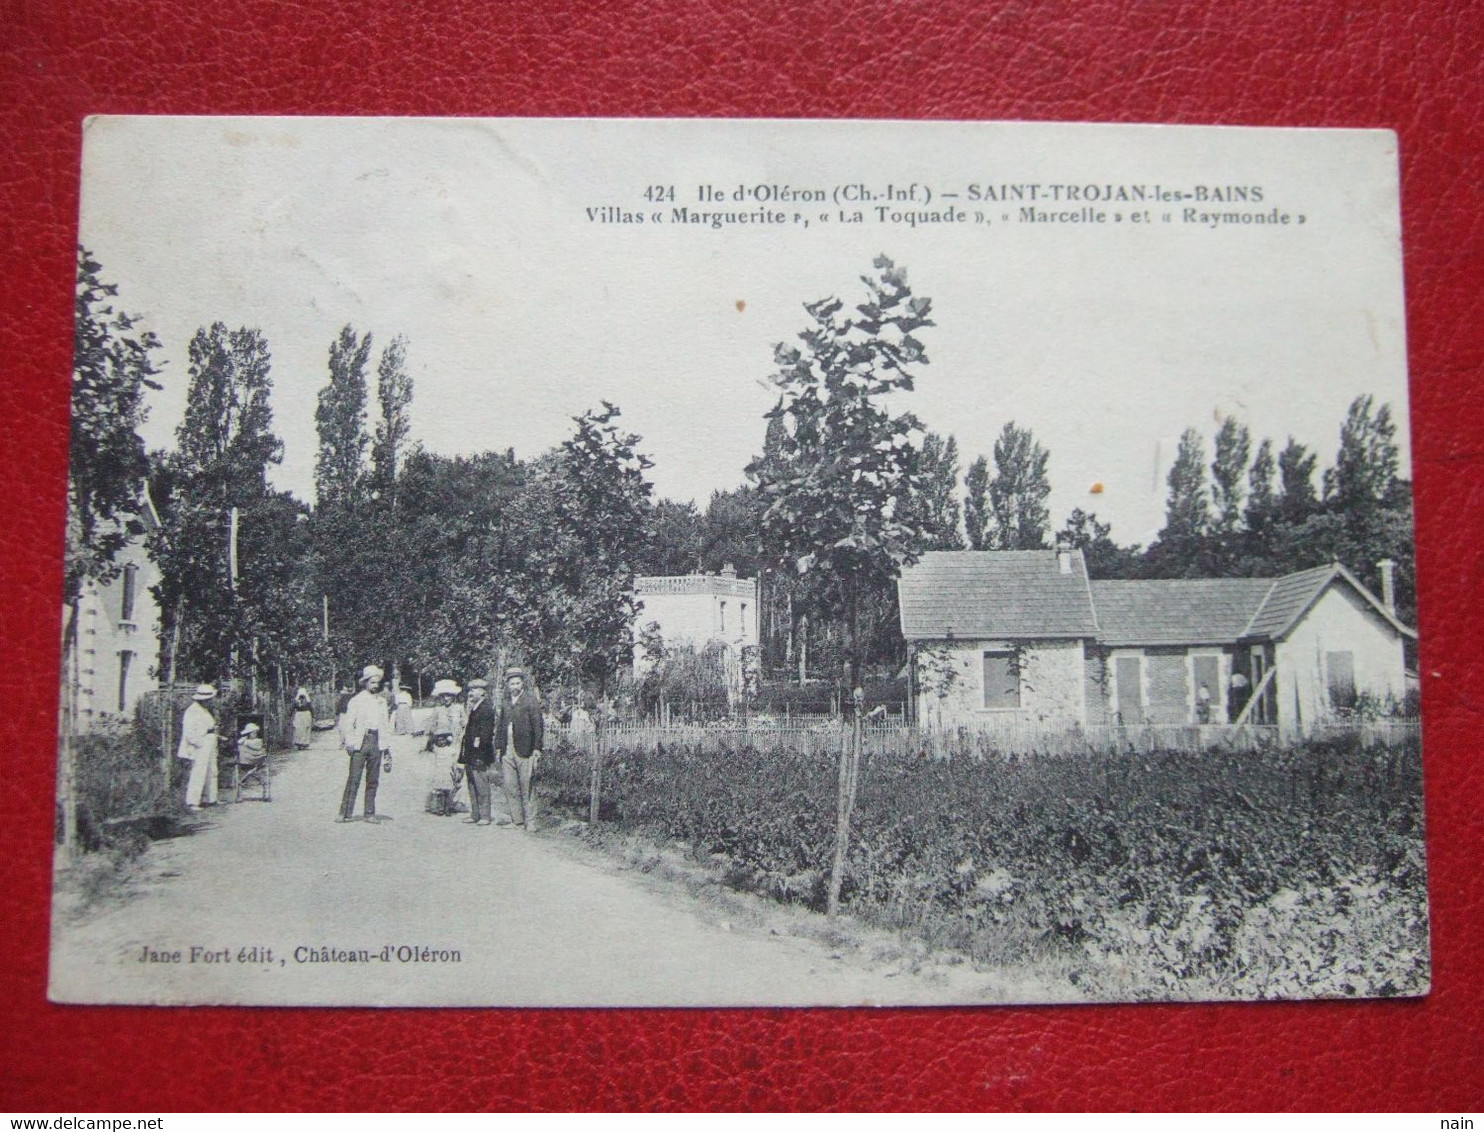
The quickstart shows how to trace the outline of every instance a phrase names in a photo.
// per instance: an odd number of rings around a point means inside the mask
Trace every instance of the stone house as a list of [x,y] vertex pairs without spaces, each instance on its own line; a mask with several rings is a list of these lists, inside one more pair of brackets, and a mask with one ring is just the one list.
[[1401,703],[1407,693],[1404,648],[1416,633],[1397,619],[1390,590],[1391,564],[1382,563],[1386,594],[1379,600],[1339,563],[1269,579],[1091,581],[1080,551],[934,552],[903,573],[899,586],[902,628],[913,656],[914,698],[920,722],[991,730],[1019,724],[1049,728],[1122,725],[1262,724],[1293,734],[1338,717],[1365,697],[1379,703]]
[[655,623],[666,647],[693,647],[699,651],[715,641],[725,645],[729,676],[740,673],[740,659],[743,648],[758,644],[758,580],[740,578],[729,564],[718,574],[696,574],[676,576],[639,576],[634,579],[634,594],[640,606],[634,625],[634,668],[642,676],[649,664],[639,639],[641,634]]

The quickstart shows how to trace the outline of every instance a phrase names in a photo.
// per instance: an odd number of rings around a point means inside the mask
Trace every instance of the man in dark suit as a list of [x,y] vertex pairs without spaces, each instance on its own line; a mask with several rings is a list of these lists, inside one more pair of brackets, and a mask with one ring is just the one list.
[[541,755],[544,738],[544,720],[535,694],[527,689],[523,670],[513,667],[506,671],[507,698],[500,711],[496,725],[496,741],[501,759],[503,790],[511,821],[529,832],[535,829],[536,810],[532,782]]
[[468,713],[458,760],[464,768],[468,783],[470,799],[470,814],[464,823],[488,826],[492,821],[492,802],[489,776],[495,757],[495,714],[487,696],[488,683],[481,679],[474,679],[468,685]]

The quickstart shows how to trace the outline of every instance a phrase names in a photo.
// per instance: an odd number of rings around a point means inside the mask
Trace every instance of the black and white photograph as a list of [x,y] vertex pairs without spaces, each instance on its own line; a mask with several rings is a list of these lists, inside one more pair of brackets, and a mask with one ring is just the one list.
[[513,1007],[965,1005],[1410,997],[1431,985],[1397,137],[1388,131],[967,122],[149,117],[89,118],[83,136],[59,726],[50,998],[66,1003]]

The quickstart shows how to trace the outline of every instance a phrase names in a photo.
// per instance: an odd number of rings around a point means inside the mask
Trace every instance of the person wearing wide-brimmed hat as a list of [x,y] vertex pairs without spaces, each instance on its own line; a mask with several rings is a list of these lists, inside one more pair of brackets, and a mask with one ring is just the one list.
[[540,760],[544,738],[544,720],[536,695],[526,687],[526,675],[523,669],[512,666],[505,673],[507,697],[501,708],[496,726],[496,738],[501,762],[503,791],[511,822],[529,832],[535,829],[536,809],[533,781]]
[[353,821],[356,800],[363,771],[366,779],[364,814],[366,822],[376,823],[384,819],[376,814],[375,803],[383,761],[389,771],[391,762],[390,742],[393,726],[386,698],[380,694],[383,671],[374,664],[363,669],[360,681],[361,689],[350,701],[341,720],[342,743],[350,759],[348,775],[337,822]]
[[218,743],[215,718],[210,707],[216,697],[216,689],[207,683],[197,687],[182,719],[180,741],[176,756],[192,764],[186,788],[185,800],[186,808],[193,811],[203,804],[216,805],[218,793],[218,769],[217,765]]
[[488,698],[488,683],[482,679],[470,680],[468,688],[468,713],[457,761],[463,768],[468,782],[470,798],[470,814],[465,822],[488,827],[492,821],[492,802],[489,775],[495,760],[494,743],[495,716]]
[[455,766],[453,760],[465,729],[465,712],[456,699],[462,689],[451,679],[438,679],[431,692],[435,702],[429,722],[426,749],[433,754],[433,768],[426,808],[428,812],[440,816],[447,816],[453,812],[453,797],[462,773]]

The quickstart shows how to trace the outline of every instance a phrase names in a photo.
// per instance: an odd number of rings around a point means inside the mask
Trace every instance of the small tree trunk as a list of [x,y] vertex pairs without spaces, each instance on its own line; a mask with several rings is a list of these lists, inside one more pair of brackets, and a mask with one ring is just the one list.
[[860,699],[856,697],[853,724],[848,735],[843,734],[840,754],[836,841],[831,873],[826,916],[832,919],[837,916],[848,855],[851,823],[858,779],[863,741],[863,718]]
[[173,618],[170,652],[167,667],[165,684],[167,691],[162,703],[162,746],[161,771],[163,778],[162,796],[169,793],[173,763],[174,689],[183,615],[184,593],[177,595]]
[[600,712],[600,717],[595,723],[590,771],[590,791],[589,824],[595,825],[599,822],[600,808],[602,767],[604,754],[606,726]]

